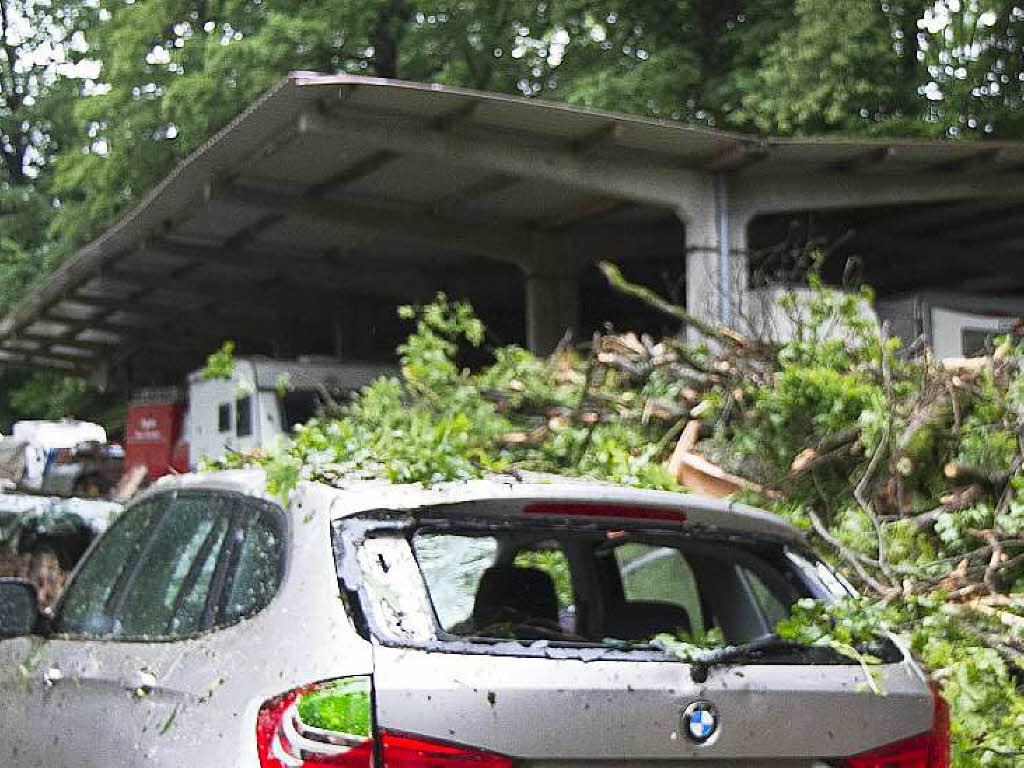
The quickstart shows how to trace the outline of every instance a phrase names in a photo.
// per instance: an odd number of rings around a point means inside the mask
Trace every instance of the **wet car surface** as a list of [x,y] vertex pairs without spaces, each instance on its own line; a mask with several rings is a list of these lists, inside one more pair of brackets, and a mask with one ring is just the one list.
[[338,487],[302,484],[285,507],[266,493],[261,472],[186,477],[160,484],[134,503],[84,557],[51,619],[41,618],[30,632],[1,641],[0,764],[23,766],[396,766],[620,766],[820,766],[942,768],[943,716],[920,669],[894,644],[877,672],[884,697],[867,691],[861,665],[837,654],[785,646],[720,658],[699,670],[666,652],[658,638],[717,636],[731,648],[763,639],[798,599],[834,599],[847,588],[806,546],[801,535],[775,516],[747,507],[683,495],[566,481],[523,482],[502,478],[426,488],[363,482]]

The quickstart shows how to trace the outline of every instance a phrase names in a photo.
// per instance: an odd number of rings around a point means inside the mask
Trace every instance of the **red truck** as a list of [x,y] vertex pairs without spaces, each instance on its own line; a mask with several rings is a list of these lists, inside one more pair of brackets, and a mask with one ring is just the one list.
[[187,444],[184,439],[184,419],[186,410],[183,391],[176,386],[138,391],[128,404],[125,426],[125,467],[129,471],[138,466],[145,466],[147,483],[167,474],[188,472],[188,455]]

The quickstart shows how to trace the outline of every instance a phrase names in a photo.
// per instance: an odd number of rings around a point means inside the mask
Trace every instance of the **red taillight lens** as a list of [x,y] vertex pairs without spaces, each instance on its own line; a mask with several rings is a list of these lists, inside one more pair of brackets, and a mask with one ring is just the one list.
[[843,768],[950,768],[949,719],[949,707],[934,684],[932,688],[934,704],[932,729],[927,732],[846,759]]
[[942,695],[937,685],[931,684],[934,702],[934,708],[933,725],[931,733],[932,737],[929,768],[950,768],[951,763],[950,748],[950,710],[948,704]]
[[451,743],[411,735],[385,731],[381,735],[383,768],[510,768],[516,763],[510,758],[494,753]]
[[659,520],[678,522],[686,522],[685,512],[671,508],[643,507],[614,504],[562,503],[534,503],[524,506],[523,513],[531,515],[577,516],[626,519]]
[[257,750],[261,768],[325,768],[343,766],[350,768],[372,768],[372,743],[369,730],[370,713],[369,678],[361,677],[320,683],[288,692],[265,703],[258,714],[256,729]]
[[[256,725],[257,750],[261,768],[373,768],[375,763],[371,720],[370,677],[360,676],[323,682],[297,689],[267,701],[260,709]],[[385,730],[380,733],[380,751],[384,768],[512,768],[514,761],[502,755],[453,743]]]

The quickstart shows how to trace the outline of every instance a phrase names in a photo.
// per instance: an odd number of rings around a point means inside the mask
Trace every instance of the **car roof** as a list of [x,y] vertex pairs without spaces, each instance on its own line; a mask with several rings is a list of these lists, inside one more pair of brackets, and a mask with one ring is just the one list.
[[[317,506],[329,505],[331,519],[341,519],[372,510],[425,511],[432,507],[445,506],[446,514],[474,513],[474,502],[509,503],[509,511],[528,502],[553,503],[594,503],[672,510],[684,513],[688,522],[722,530],[782,538],[801,543],[805,535],[779,515],[730,500],[716,499],[697,494],[640,489],[594,480],[550,475],[518,473],[514,475],[497,474],[474,480],[446,482],[427,487],[420,484],[395,484],[385,480],[341,479],[332,484],[304,481],[291,493],[290,501],[293,506],[313,504]],[[263,470],[225,470],[163,479],[154,485],[154,491],[176,488],[203,488],[233,491],[281,503],[266,491],[266,477]]]

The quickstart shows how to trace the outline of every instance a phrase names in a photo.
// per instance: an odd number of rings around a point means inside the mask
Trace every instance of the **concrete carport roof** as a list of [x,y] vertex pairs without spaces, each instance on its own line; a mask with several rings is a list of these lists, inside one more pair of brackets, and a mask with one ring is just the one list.
[[1009,260],[1022,254],[1024,143],[767,139],[502,95],[338,74],[292,73],[180,164],[121,221],[75,254],[0,323],[0,363],[112,376],[124,384],[166,383],[182,376],[225,338],[237,339],[243,350],[283,356],[314,352],[364,358],[385,355],[394,341],[387,328],[395,304],[428,298],[436,289],[472,299],[506,334],[544,352],[580,322],[580,273],[598,259],[677,263],[690,310],[729,321],[729,296],[746,290],[749,224],[757,217],[792,211],[853,208],[870,212],[861,228],[873,238],[917,241],[924,218],[945,253],[957,240],[945,225],[955,221],[966,243]]

